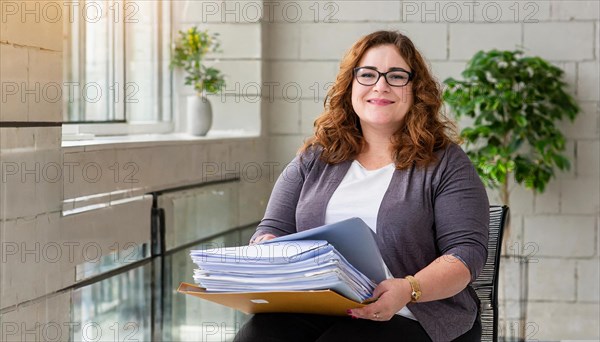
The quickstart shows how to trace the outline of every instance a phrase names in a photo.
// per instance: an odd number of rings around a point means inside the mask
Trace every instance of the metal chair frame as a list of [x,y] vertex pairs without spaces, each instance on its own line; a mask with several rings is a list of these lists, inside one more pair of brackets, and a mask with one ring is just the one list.
[[489,236],[488,241],[488,256],[482,272],[472,284],[472,286],[480,300],[481,304],[480,309],[480,314],[482,329],[482,341],[497,341],[498,337],[498,277],[500,264],[502,243],[504,229],[508,219],[509,208],[505,206],[492,205],[490,209]]

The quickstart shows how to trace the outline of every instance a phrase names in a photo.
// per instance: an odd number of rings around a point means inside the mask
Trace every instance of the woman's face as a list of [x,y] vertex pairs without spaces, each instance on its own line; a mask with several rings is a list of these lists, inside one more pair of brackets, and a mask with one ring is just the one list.
[[[391,86],[386,82],[385,77],[381,76],[375,85],[366,86],[359,83],[355,76],[352,86],[352,103],[354,110],[358,115],[360,119],[362,129],[384,131],[392,134],[399,128],[404,117],[413,103],[412,82],[402,87],[397,87]],[[405,60],[402,58],[394,45],[379,45],[371,48],[367,50],[359,62],[357,67],[371,67],[382,73],[388,72],[392,69],[399,68],[412,72]],[[378,73],[375,73],[375,79]]]

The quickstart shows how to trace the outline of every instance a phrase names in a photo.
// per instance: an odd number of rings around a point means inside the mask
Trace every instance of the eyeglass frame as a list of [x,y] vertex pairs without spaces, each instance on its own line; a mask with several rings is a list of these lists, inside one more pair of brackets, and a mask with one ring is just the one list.
[[[364,86],[371,86],[376,85],[380,78],[383,76],[387,84],[392,87],[403,87],[407,85],[414,79],[415,73],[406,70],[402,68],[393,68],[385,73],[379,72],[375,67],[364,66],[366,67],[354,67],[353,72],[354,77],[358,83]],[[372,70],[378,73],[378,77],[376,81],[372,84],[366,85],[360,82],[357,77],[357,71],[360,69],[367,69]],[[408,81],[403,85],[392,85],[387,79],[387,74],[393,72],[398,72],[399,70],[408,74]]]

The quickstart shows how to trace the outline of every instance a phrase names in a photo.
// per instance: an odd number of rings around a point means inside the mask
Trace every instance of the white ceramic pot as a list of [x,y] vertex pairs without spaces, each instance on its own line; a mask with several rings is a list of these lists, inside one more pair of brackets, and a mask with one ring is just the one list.
[[187,132],[193,135],[200,136],[205,136],[212,126],[212,107],[207,97],[203,96],[192,95],[187,97]]

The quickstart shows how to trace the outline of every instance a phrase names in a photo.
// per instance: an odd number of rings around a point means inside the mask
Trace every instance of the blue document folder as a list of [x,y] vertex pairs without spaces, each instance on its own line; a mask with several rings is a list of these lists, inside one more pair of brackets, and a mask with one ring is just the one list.
[[375,240],[375,235],[365,222],[358,218],[352,218],[347,220],[280,237],[255,245],[191,251],[192,260],[200,267],[194,271],[194,280],[198,285],[182,283],[177,291],[237,309],[245,313],[280,312],[314,313],[332,315],[347,315],[346,310],[366,305],[372,296],[372,291],[378,283],[390,277]]
[[359,271],[377,284],[386,279],[391,278],[391,274],[383,260],[375,239],[375,234],[365,222],[358,217],[349,219],[300,232],[283,236],[264,242],[265,244],[287,241],[314,240],[325,240],[330,244],[351,264]]

